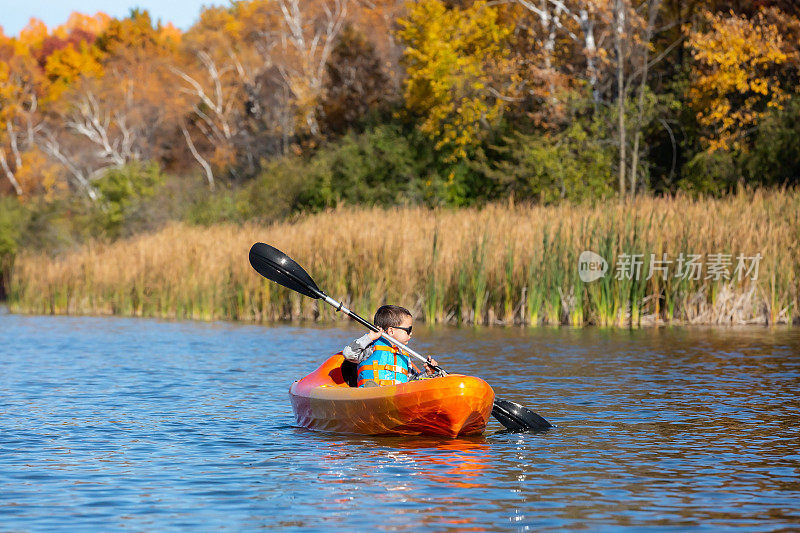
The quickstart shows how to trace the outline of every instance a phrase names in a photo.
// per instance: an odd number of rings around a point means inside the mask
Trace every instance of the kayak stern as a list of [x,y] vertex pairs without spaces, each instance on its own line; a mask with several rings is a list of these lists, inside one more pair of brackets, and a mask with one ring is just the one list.
[[494,399],[494,392],[486,382],[476,377],[453,374],[442,377],[419,380],[392,386],[359,388],[350,387],[342,376],[341,367],[344,360],[339,353],[324,363],[318,370],[293,384],[289,390],[295,416],[299,425],[316,430],[375,435],[431,435],[453,437],[479,434],[483,432],[488,422]]

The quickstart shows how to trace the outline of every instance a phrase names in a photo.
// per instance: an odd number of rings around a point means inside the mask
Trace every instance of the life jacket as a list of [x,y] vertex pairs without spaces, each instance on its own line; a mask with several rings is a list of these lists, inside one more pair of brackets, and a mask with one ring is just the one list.
[[357,384],[359,388],[369,381],[373,381],[382,386],[399,384],[408,382],[409,368],[409,359],[400,349],[381,339],[373,341],[373,354],[358,365],[358,377]]

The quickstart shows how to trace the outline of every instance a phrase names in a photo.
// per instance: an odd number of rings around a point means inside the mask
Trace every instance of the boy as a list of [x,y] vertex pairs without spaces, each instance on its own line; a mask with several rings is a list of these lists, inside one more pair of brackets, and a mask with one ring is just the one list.
[[[407,355],[395,346],[380,337],[380,332],[370,332],[352,342],[341,351],[347,360],[357,363],[358,387],[368,387],[392,385],[408,382],[410,373],[414,375],[420,374]],[[373,322],[379,329],[403,344],[407,344],[411,338],[413,318],[410,312],[405,308],[394,305],[383,305],[376,311]],[[426,364],[426,373],[431,374],[434,370]],[[429,363],[437,365],[436,361],[429,358]]]

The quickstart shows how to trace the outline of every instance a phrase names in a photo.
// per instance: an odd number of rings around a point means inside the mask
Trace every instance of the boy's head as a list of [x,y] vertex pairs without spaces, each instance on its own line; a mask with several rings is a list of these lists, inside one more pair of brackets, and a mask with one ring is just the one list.
[[394,305],[383,305],[376,312],[373,320],[374,324],[402,343],[406,343],[411,336],[412,317],[411,313],[406,309],[402,307]]

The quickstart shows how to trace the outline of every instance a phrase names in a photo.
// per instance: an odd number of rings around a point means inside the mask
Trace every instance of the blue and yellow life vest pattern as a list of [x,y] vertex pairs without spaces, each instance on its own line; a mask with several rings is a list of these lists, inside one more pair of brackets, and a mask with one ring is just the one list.
[[382,386],[399,384],[408,382],[409,366],[408,356],[403,353],[396,347],[391,345],[381,338],[373,342],[373,354],[358,365],[358,387],[362,387],[367,381],[373,381]]

